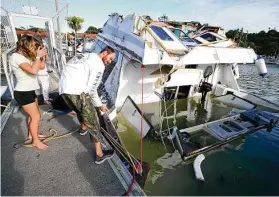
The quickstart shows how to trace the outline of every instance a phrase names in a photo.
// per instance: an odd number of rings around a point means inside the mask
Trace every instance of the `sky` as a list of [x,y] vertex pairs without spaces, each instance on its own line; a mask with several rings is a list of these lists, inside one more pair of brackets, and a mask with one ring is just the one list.
[[[142,15],[149,15],[152,19],[157,20],[159,16],[166,14],[170,20],[183,21],[198,21],[202,23],[207,23],[225,28],[226,31],[243,27],[245,31],[254,32],[258,32],[262,30],[268,31],[268,28],[279,30],[279,0],[59,0],[59,2],[68,3],[68,16],[78,16],[84,18],[83,28],[78,32],[84,32],[90,25],[101,28],[108,18],[109,14],[116,12],[124,16],[130,14],[134,13]],[[27,26],[26,24],[32,20],[23,21],[23,19],[15,19],[16,26]],[[34,26],[38,26],[43,27],[43,25],[37,25],[37,22],[33,21]],[[65,31],[65,26],[61,28]]]
[[222,26],[226,30],[240,28],[242,27],[250,32],[258,32],[262,30],[267,31],[269,27],[273,29],[274,27],[279,31],[279,0],[67,0],[63,2],[69,3],[69,15],[76,15],[84,18],[85,21],[81,32],[85,31],[89,25],[100,27],[106,22],[110,13],[116,12],[124,16],[133,13],[144,15],[148,15],[157,20],[159,16],[166,14],[170,20],[183,21],[199,21],[202,23],[208,23],[212,25]]

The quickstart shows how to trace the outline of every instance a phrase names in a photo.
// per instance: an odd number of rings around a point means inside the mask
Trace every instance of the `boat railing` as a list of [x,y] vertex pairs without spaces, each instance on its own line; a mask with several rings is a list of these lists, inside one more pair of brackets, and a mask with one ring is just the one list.
[[8,49],[3,52],[1,58],[2,56],[2,63],[4,71],[8,85],[10,92],[12,98],[14,99],[13,91],[14,89],[15,84],[15,79],[13,71],[9,62],[9,57],[15,52],[16,48],[14,47],[9,49]]
[[55,58],[55,68],[59,76],[60,76],[61,73],[63,68],[66,63],[66,58],[64,54],[59,49],[55,47],[53,47],[54,54]]

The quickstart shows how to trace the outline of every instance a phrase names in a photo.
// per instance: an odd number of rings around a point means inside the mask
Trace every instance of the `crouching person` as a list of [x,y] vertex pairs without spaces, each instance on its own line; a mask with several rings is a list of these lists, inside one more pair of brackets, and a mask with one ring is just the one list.
[[105,69],[105,65],[109,64],[113,61],[115,57],[115,53],[113,49],[109,47],[107,47],[98,54],[94,53],[89,53],[76,56],[69,61],[64,68],[60,79],[59,86],[59,91],[64,101],[70,109],[73,109],[76,113],[81,126],[80,134],[85,135],[87,131],[89,132],[92,137],[96,152],[96,158],[95,163],[100,164],[113,156],[114,150],[102,150],[101,143],[101,134],[99,120],[95,107],[99,108],[102,111],[107,111],[106,106],[102,104],[97,92],[97,89],[101,81],[103,73]]

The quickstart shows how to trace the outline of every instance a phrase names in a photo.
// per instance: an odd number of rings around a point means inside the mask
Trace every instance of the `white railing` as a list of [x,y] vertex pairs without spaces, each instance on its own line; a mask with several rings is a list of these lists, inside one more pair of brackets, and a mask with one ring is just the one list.
[[11,95],[14,100],[14,96],[13,93],[15,85],[14,82],[15,84],[15,79],[13,71],[10,64],[9,63],[9,58],[11,54],[15,52],[16,48],[14,47],[15,48],[11,48],[7,50],[2,53],[2,63],[6,78],[10,92]]
[[55,59],[55,67],[54,67],[57,71],[59,75],[60,76],[64,66],[66,64],[66,60],[65,56],[60,50],[55,47],[53,48]]

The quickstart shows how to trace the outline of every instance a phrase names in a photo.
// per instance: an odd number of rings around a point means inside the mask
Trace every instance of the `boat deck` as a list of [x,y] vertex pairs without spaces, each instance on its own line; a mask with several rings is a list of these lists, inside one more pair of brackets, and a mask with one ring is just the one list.
[[[21,109],[16,113],[11,114],[6,124],[1,136],[1,166],[1,195],[7,196],[13,195],[22,196],[46,196],[50,195],[77,196],[84,195],[88,196],[111,195],[115,195],[119,196],[124,194],[125,190],[123,184],[107,160],[101,165],[94,164],[93,151],[93,147],[88,134],[81,136],[77,133],[58,139],[54,139],[48,142],[49,148],[43,151],[40,151],[34,148],[26,148],[22,146],[17,149],[13,147],[14,144],[25,140],[27,136],[27,119],[25,114]],[[76,130],[79,126],[76,116],[66,115],[62,115],[52,119],[50,114],[43,113],[49,109],[47,105],[40,106],[42,113],[42,118],[40,125],[40,129],[41,133],[48,134],[48,130],[52,128],[57,130],[59,135],[65,133]]]

